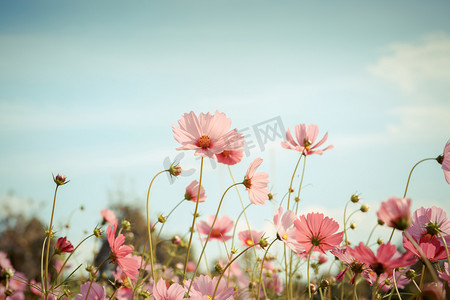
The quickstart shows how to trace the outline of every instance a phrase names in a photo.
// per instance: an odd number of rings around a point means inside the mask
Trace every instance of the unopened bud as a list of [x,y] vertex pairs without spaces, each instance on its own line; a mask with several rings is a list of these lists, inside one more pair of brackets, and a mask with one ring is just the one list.
[[175,235],[172,239],[172,243],[176,245],[179,245],[181,242],[181,238],[179,236]]
[[377,239],[377,244],[380,245],[383,243],[383,240],[380,238]]
[[237,250],[233,248],[232,247],[230,251],[232,254],[236,254],[237,252]]
[[81,205],[80,208],[81,211],[85,210],[85,206],[83,205]]
[[220,274],[224,273],[222,272],[224,271],[222,266],[218,263],[215,265],[215,270]]
[[88,265],[85,269],[88,273],[92,273],[94,270],[94,266],[90,265],[89,267]]
[[259,245],[262,247],[260,248],[264,248],[267,247],[269,243],[268,243],[267,239],[263,238],[260,238],[259,243]]
[[9,279],[13,277],[15,272],[14,271],[13,269],[5,269],[3,272],[3,276],[7,279]]
[[390,286],[392,283],[390,279],[388,278],[385,279],[385,284],[386,286]]
[[149,291],[145,290],[146,291],[141,291],[141,293],[140,293],[143,298],[146,299],[150,298],[151,297],[151,293]]
[[292,189],[291,187],[289,190],[289,193],[293,193],[294,191],[293,187]]
[[175,176],[175,177],[180,175],[182,173],[182,169],[180,165],[175,165],[172,163],[169,169],[168,170],[168,171],[171,176]]
[[102,235],[102,231],[101,229],[96,227],[96,229],[95,227],[93,231],[94,235],[94,236],[99,237],[103,236]]
[[54,231],[52,230],[46,230],[45,233],[50,239],[54,237]]
[[268,194],[268,199],[271,200],[273,199],[273,194],[271,193]]
[[370,206],[366,204],[362,204],[364,205],[361,205],[360,210],[363,212],[368,212],[370,208]]
[[328,280],[324,279],[320,282],[320,287],[323,289],[328,287],[330,284]]
[[64,289],[64,294],[66,297],[70,297],[70,296],[72,293],[70,289]]
[[360,196],[358,194],[354,194],[352,195],[351,196],[351,202],[356,203],[360,201]]
[[415,279],[413,278],[417,277],[417,275],[415,271],[416,270],[411,269],[406,272],[406,277],[411,280],[411,279]]
[[382,225],[381,226],[385,224],[384,221],[383,221],[380,219],[377,220],[378,225]]
[[355,223],[351,223],[350,226],[351,229],[355,230],[356,228],[356,224]]
[[300,198],[299,197],[295,197],[294,199],[296,202],[300,202]]
[[122,228],[125,230],[131,230],[131,225],[129,221],[127,220],[122,220]]
[[56,177],[53,176],[53,179],[57,186],[62,185],[63,185],[69,182],[70,181],[66,181],[66,176],[59,174],[58,173]]
[[165,223],[166,222],[166,218],[164,216],[160,215],[158,217],[158,221],[161,223]]

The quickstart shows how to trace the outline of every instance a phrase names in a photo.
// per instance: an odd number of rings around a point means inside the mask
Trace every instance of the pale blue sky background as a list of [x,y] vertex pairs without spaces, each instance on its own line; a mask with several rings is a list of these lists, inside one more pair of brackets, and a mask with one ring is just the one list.
[[[361,230],[352,237],[358,243],[358,236],[365,237],[376,219],[375,214],[381,201],[393,196],[402,196],[409,171],[418,160],[439,155],[450,136],[450,4],[446,1],[374,1],[363,3],[359,1],[321,2],[287,1],[1,1],[0,6],[0,194],[2,203],[8,203],[15,209],[35,215],[48,222],[50,216],[53,187],[51,173],[65,173],[72,182],[61,188],[56,208],[57,225],[63,225],[69,213],[81,205],[86,205],[86,212],[74,214],[69,238],[75,241],[81,239],[83,230],[90,230],[100,222],[99,210],[108,206],[108,191],[120,188],[131,197],[129,203],[136,203],[144,208],[147,186],[153,175],[162,169],[164,157],[174,158],[178,154],[171,127],[186,112],[224,111],[233,121],[233,127],[242,129],[276,117],[280,118],[286,128],[301,123],[314,123],[320,126],[320,137],[328,130],[330,143],[336,147],[322,156],[308,158],[301,209],[301,213],[319,210],[342,221],[342,209],[352,193],[360,192],[364,202],[372,206],[367,218],[356,215],[355,220]],[[269,172],[272,190],[279,198],[287,189],[298,154],[281,148],[278,140],[262,151],[256,147],[233,171],[237,179],[242,178],[250,162],[258,156],[265,158],[261,170]],[[413,199],[413,207],[437,205],[448,211],[450,190],[437,163],[430,161],[416,168],[408,195]],[[168,211],[184,196],[184,187],[199,176],[195,174],[170,185],[165,177],[158,180],[152,193],[152,216]],[[204,180],[208,201],[199,209],[203,215],[212,214],[223,191],[231,182],[224,166],[213,169],[206,163]],[[251,221],[256,229],[270,228],[271,212],[278,206],[274,203],[248,211]],[[177,222],[168,222],[167,230],[172,233],[186,230],[190,223],[189,204],[185,203],[174,215]],[[234,193],[227,198],[223,212],[234,218],[239,214],[239,203]],[[199,168],[192,152],[186,152],[182,163],[185,168]]]

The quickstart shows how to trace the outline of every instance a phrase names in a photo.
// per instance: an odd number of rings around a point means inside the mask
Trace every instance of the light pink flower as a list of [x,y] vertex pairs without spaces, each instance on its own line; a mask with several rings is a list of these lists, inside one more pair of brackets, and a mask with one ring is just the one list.
[[207,221],[199,221],[198,226],[198,230],[200,234],[209,235],[210,229],[211,231],[210,239],[216,239],[220,241],[224,241],[228,240],[232,237],[226,234],[233,228],[233,222],[228,216],[224,216],[220,218],[218,217],[212,229],[211,228],[215,217],[215,215],[211,215],[207,217]]
[[411,211],[410,207],[411,203],[411,199],[407,198],[402,198],[392,197],[387,200],[382,202],[380,208],[377,213],[378,218],[382,221],[388,226],[400,230],[404,230],[408,228],[411,222]]
[[[379,286],[382,290],[386,292],[393,288],[395,288],[393,274],[383,273],[379,276],[378,283],[379,281]],[[398,289],[403,289],[410,281],[406,276],[402,274],[404,272],[396,272],[395,275],[396,284]]]
[[288,210],[282,215],[284,209],[280,206],[274,213],[273,221],[277,231],[277,238],[284,243],[293,251],[298,254],[305,251],[304,247],[299,243],[297,242],[296,237],[296,232],[295,228],[290,228],[294,223],[297,218],[294,212]]
[[105,222],[109,223],[111,225],[117,224],[117,222],[118,222],[115,214],[112,210],[108,209],[104,209],[100,211],[102,217],[104,221]]
[[445,238],[447,244],[450,245],[450,220],[446,216],[446,212],[441,208],[434,206],[430,208],[426,208],[422,207],[416,210],[413,214],[411,225],[407,230],[408,233],[417,240],[420,240],[423,236],[427,236],[431,237],[436,236],[442,245],[443,243],[440,234]]
[[223,113],[216,111],[214,115],[201,113],[198,118],[192,110],[189,114],[184,114],[178,122],[178,127],[174,125],[172,127],[174,134],[174,138],[183,146],[176,149],[179,150],[195,150],[195,155],[199,156],[212,158],[225,150],[238,150],[242,148],[244,139],[242,134],[238,133],[236,129],[230,130],[231,124],[231,120]]
[[167,286],[166,282],[162,279],[160,279],[157,284],[153,285],[153,297],[157,300],[179,300],[184,298],[185,290],[182,286],[176,283],[171,284],[173,285]]
[[371,249],[367,247],[361,242],[360,244],[353,249],[349,247],[350,254],[358,260],[365,263],[371,267],[373,271],[379,275],[386,272],[392,275],[392,270],[396,268],[405,267],[414,264],[416,260],[411,252],[407,252],[403,254],[397,251],[396,245],[386,244],[381,244],[378,249],[376,256]]
[[60,237],[57,241],[56,243],[55,254],[68,253],[70,253],[74,251],[74,248],[70,241],[67,240],[66,237]]
[[253,204],[260,205],[265,205],[265,200],[269,199],[269,195],[270,191],[267,189],[267,185],[269,182],[268,177],[268,173],[262,172],[255,173],[257,168],[260,166],[263,160],[260,158],[256,158],[250,165],[245,175],[243,183],[247,190],[249,194],[249,199]]
[[111,255],[112,263],[117,262],[120,267],[127,276],[133,279],[137,279],[136,275],[138,274],[139,263],[138,260],[132,257],[133,249],[131,246],[123,245],[125,241],[125,237],[123,234],[119,234],[116,239],[115,235],[117,227],[117,224],[116,224],[107,228],[107,237],[111,250]]
[[11,270],[15,271],[6,253],[2,251],[0,251],[0,271]]
[[446,144],[442,155],[438,156],[437,160],[442,166],[442,170],[443,170],[446,181],[450,184],[450,139]]
[[[80,286],[80,290],[81,294],[77,294],[75,298],[75,300],[85,300],[83,299],[92,300],[104,300],[108,299],[107,296],[106,292],[105,287],[95,282],[92,282],[92,284],[89,290],[90,282],[88,281]],[[86,298],[87,293],[88,297]]]
[[[260,238],[263,236],[264,232],[258,232],[254,230],[248,231],[250,230],[245,230],[240,232],[239,232],[238,236],[241,241],[243,245],[247,247],[252,246],[259,243]],[[258,246],[253,246],[256,248],[260,248],[260,246],[256,245]]]
[[242,149],[240,150],[224,150],[223,152],[216,154],[216,158],[218,162],[228,165],[233,165],[241,161],[243,156],[243,151]]
[[191,201],[196,202],[197,200],[198,199],[198,202],[204,202],[206,198],[204,186],[201,186],[200,193],[200,197],[198,198],[198,191],[199,183],[197,180],[193,180],[186,188],[185,195],[184,194],[185,199]]
[[[190,299],[195,300],[205,300],[212,299],[216,285],[217,285],[218,277],[210,278],[209,276],[201,275],[194,278],[191,289],[190,294]],[[226,280],[222,280],[219,284],[216,294],[214,298],[216,300],[229,300],[234,299],[232,296],[234,291],[232,287],[227,288]]]
[[337,247],[341,243],[343,236],[343,232],[335,233],[339,228],[339,224],[331,218],[325,216],[321,213],[308,213],[306,217],[303,215],[293,222],[296,229],[296,239],[304,248],[308,254],[311,250],[323,253]]
[[[423,236],[419,241],[414,237],[412,237],[419,246],[423,252],[426,258],[430,261],[436,261],[447,258],[446,254],[445,247],[441,245],[441,243],[437,237]],[[403,236],[403,246],[407,251],[411,251],[413,253],[418,257],[421,258],[421,256],[410,240]]]
[[317,125],[311,124],[307,125],[303,124],[299,124],[295,126],[295,136],[297,141],[295,141],[288,127],[286,134],[286,141],[281,142],[281,146],[284,148],[294,150],[301,152],[305,156],[313,154],[317,154],[322,155],[324,151],[328,150],[333,148],[332,144],[323,149],[316,149],[323,144],[327,140],[328,134],[327,132],[322,139],[318,143],[314,145],[318,135],[319,129]]
[[359,274],[365,278],[371,286],[376,279],[376,274],[370,269],[368,265],[358,260],[352,255],[350,253],[349,248],[336,248],[329,251],[334,255],[341,261],[347,265],[345,269],[336,275],[336,281],[342,281],[347,270],[349,269],[353,271],[353,276],[350,281],[350,284],[354,284],[356,276]]

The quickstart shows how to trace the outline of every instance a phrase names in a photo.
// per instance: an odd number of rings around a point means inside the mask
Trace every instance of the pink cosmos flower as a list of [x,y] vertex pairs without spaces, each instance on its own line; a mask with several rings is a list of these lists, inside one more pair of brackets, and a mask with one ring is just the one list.
[[102,217],[104,221],[105,222],[109,223],[111,225],[117,224],[118,222],[115,214],[112,210],[108,209],[104,209],[100,211]]
[[[192,285],[190,293],[190,299],[195,300],[205,300],[212,299],[216,285],[217,285],[218,277],[210,278],[209,276],[201,275],[194,278]],[[232,287],[227,288],[226,280],[220,281],[220,282],[214,299],[219,300],[229,300],[234,298],[232,296],[234,291]]]
[[243,149],[239,149],[241,150],[225,150],[222,152],[218,154],[216,154],[216,158],[218,162],[228,165],[233,165],[241,161],[244,153],[243,154]]
[[438,237],[438,240],[443,244],[440,234],[445,238],[447,244],[450,245],[450,220],[446,216],[446,212],[441,208],[434,206],[430,208],[426,208],[422,207],[416,210],[413,214],[411,225],[407,230],[408,233],[417,240],[419,240],[424,236],[434,237],[434,236]]
[[198,230],[200,234],[208,235],[210,231],[211,231],[210,237],[210,239],[216,239],[220,241],[224,241],[229,240],[232,236],[226,234],[233,228],[233,222],[228,216],[224,216],[220,218],[218,217],[215,223],[213,228],[211,229],[215,216],[216,215],[211,215],[207,217],[207,221],[198,221]]
[[127,276],[133,279],[137,279],[136,275],[138,274],[139,263],[136,259],[132,257],[133,249],[131,246],[123,245],[125,241],[125,237],[123,234],[119,234],[116,239],[115,235],[117,227],[117,224],[114,225],[107,228],[107,237],[111,250],[111,254],[110,256],[112,260],[111,263],[117,262],[120,267]]
[[319,130],[318,126],[313,124],[306,125],[304,124],[299,124],[295,126],[295,130],[296,142],[290,132],[289,128],[287,129],[286,136],[286,141],[281,142],[281,146],[284,148],[294,150],[301,152],[305,156],[313,154],[317,154],[322,155],[324,151],[328,150],[333,148],[332,144],[323,149],[316,149],[323,144],[327,140],[328,134],[327,132],[324,136],[317,144],[313,145],[317,138]]
[[[393,288],[395,288],[393,274],[383,273],[379,276],[378,282],[381,289],[382,290],[386,292]],[[398,289],[403,289],[410,281],[407,277],[400,272],[396,272],[395,275],[396,284]]]
[[268,173],[262,172],[255,173],[257,168],[260,166],[263,160],[260,158],[256,158],[250,165],[245,175],[243,183],[247,190],[249,194],[249,199],[253,204],[260,205],[265,205],[265,201],[269,198],[269,193],[271,192],[267,189],[267,185],[269,182],[268,177]]
[[[85,300],[83,299],[92,300],[104,300],[108,299],[105,287],[95,282],[92,282],[92,284],[89,290],[90,282],[88,281],[80,286],[80,290],[81,294],[77,294],[75,298],[75,300]],[[86,298],[87,293],[88,297]]]
[[70,241],[67,240],[66,237],[60,237],[57,241],[56,243],[55,254],[68,253],[70,253],[74,251],[74,248]]
[[[412,237],[416,242],[419,246],[423,252],[426,258],[430,261],[436,261],[447,258],[446,254],[445,247],[441,245],[440,241],[435,237],[424,236],[418,241],[413,237]],[[408,251],[410,251],[419,258],[421,258],[421,256],[410,240],[403,236],[403,247]]]
[[204,202],[206,198],[205,191],[205,190],[202,185],[200,191],[200,197],[198,198],[198,191],[199,183],[197,180],[193,180],[186,188],[185,195],[184,194],[185,199],[191,201],[196,202],[197,200],[197,198],[199,202]]
[[365,278],[371,286],[376,279],[376,275],[369,267],[369,265],[357,260],[354,256],[350,254],[349,248],[336,248],[329,251],[334,255],[341,261],[347,265],[344,270],[337,274],[336,279],[338,281],[342,281],[347,270],[349,269],[353,272],[353,276],[350,281],[350,284],[354,284],[356,276],[359,274]]
[[337,247],[342,242],[343,236],[343,232],[335,233],[339,228],[339,224],[331,218],[325,216],[321,213],[308,213],[306,217],[303,215],[294,221],[294,225],[296,229],[296,239],[304,248],[308,254],[311,250],[323,253]]
[[411,203],[411,199],[407,198],[402,198],[392,197],[387,200],[382,202],[381,206],[377,213],[378,218],[382,221],[388,226],[400,230],[404,230],[410,226],[411,220],[411,212],[410,207]]
[[223,113],[216,111],[214,115],[201,113],[198,118],[192,110],[189,114],[184,114],[178,122],[178,127],[174,125],[172,127],[174,134],[174,138],[183,146],[176,149],[179,150],[196,150],[194,155],[199,156],[212,158],[225,150],[240,150],[243,146],[244,139],[242,134],[238,133],[236,129],[229,131],[231,126],[231,120]]
[[273,221],[277,231],[277,238],[284,243],[293,251],[298,254],[305,251],[304,247],[299,243],[297,242],[296,237],[296,232],[295,228],[290,228],[294,223],[297,218],[294,212],[288,210],[282,215],[284,209],[280,206],[274,213]]
[[185,290],[182,286],[176,283],[171,284],[173,285],[168,286],[168,284],[162,279],[160,279],[157,284],[153,285],[153,297],[157,300],[179,300],[184,298]]
[[[250,230],[245,230],[240,232],[239,232],[238,236],[241,241],[243,245],[247,247],[252,246],[259,243],[260,238],[263,236],[264,232],[258,232],[254,230],[248,231]],[[261,248],[258,245],[254,247],[257,248]]]
[[[32,293],[41,297],[44,298],[44,294],[42,290],[42,285],[41,283],[37,283],[34,279],[31,279],[29,286],[30,290]],[[58,297],[57,296],[59,292],[58,290],[53,290],[49,292],[48,299],[51,300],[57,300]],[[47,287],[50,288],[50,286]]]
[[438,156],[436,160],[442,165],[442,170],[443,170],[446,181],[450,184],[450,139],[446,144],[444,148],[443,155]]
[[438,270],[439,277],[444,280],[447,281],[448,286],[450,287],[450,273],[449,266],[447,262],[444,262],[444,272],[439,272]]
[[353,249],[349,247],[350,254],[358,260],[365,263],[371,267],[373,271],[379,275],[386,272],[391,274],[393,269],[403,267],[409,266],[415,263],[416,260],[411,252],[407,252],[403,254],[397,251],[396,245],[386,244],[381,244],[378,249],[376,256],[371,249],[367,247],[361,242],[360,244]]

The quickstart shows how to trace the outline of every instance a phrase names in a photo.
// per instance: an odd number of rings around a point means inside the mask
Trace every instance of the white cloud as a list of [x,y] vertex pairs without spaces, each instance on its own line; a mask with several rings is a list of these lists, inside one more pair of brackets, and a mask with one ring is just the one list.
[[423,87],[428,83],[445,85],[450,83],[450,37],[444,33],[426,35],[418,44],[406,43],[398,43],[392,44],[387,47],[389,54],[380,58],[376,64],[369,66],[368,70],[373,74],[389,81],[395,84],[404,91],[408,93],[412,93]]

